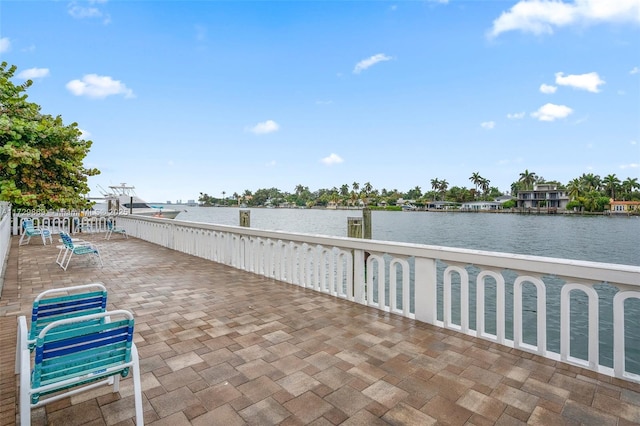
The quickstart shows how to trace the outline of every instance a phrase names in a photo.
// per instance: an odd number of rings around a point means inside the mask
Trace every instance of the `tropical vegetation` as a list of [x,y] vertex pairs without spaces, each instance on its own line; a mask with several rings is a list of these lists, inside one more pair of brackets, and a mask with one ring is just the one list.
[[[368,182],[362,185],[357,182],[343,184],[339,187],[325,188],[314,191],[301,184],[296,185],[292,193],[275,188],[264,188],[253,192],[246,190],[242,193],[235,192],[229,199],[224,191],[221,198],[200,192],[199,201],[201,205],[210,206],[215,205],[278,206],[282,205],[304,207],[325,206],[334,206],[355,207],[365,205],[373,208],[383,206],[387,208],[408,202],[418,207],[440,202],[461,203],[475,201],[492,201],[501,196],[506,195],[490,184],[490,180],[481,176],[479,172],[473,172],[469,178],[473,188],[450,186],[446,179],[436,178],[430,179],[430,190],[424,192],[419,185],[406,191],[395,189],[376,189]],[[568,194],[570,201],[568,209],[577,208],[584,211],[597,212],[605,209],[610,199],[632,201],[640,201],[640,184],[637,178],[629,177],[622,181],[613,173],[602,178],[591,173],[580,176],[572,180],[565,185],[557,181],[547,180],[528,169],[523,171],[511,186],[511,195],[515,198],[520,191],[533,190],[535,185],[544,184],[554,185]],[[515,207],[515,201],[506,198],[504,208]]]
[[98,175],[100,170],[84,168],[83,162],[93,142],[82,139],[82,133],[75,122],[66,126],[60,116],[55,117],[41,113],[39,105],[27,101],[26,91],[32,84],[31,79],[20,85],[14,85],[11,81],[16,71],[16,67],[3,62],[0,66],[0,201],[10,201],[15,209],[82,209],[90,207],[92,203],[85,196],[89,193],[88,176]]

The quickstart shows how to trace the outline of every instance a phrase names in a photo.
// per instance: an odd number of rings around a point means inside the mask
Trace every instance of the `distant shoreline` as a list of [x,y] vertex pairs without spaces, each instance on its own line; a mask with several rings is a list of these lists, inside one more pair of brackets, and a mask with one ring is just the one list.
[[[640,212],[613,212],[609,211],[599,212],[591,212],[550,209],[543,208],[537,209],[532,208],[524,209],[474,210],[448,209],[423,209],[418,208],[405,212],[410,213],[442,213],[501,214],[536,215],[551,215],[598,216],[612,216],[616,217],[631,216],[640,217]],[[323,206],[307,207],[277,207],[255,206],[245,206],[229,205],[227,206],[215,205],[207,206],[199,205],[190,207],[207,208],[218,208],[260,209],[303,210],[308,209],[319,210],[360,211],[364,209],[361,207],[344,207],[328,208]],[[404,212],[401,207],[396,207],[390,208],[386,207],[370,207],[369,209],[373,211],[381,211]]]

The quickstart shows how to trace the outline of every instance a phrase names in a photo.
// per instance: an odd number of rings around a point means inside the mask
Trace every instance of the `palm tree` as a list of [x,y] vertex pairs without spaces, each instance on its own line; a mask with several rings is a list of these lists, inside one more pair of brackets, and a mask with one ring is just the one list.
[[444,202],[446,192],[448,188],[449,183],[446,180],[442,179],[444,180],[440,181],[438,186],[437,191],[439,191],[442,197],[441,197]]
[[355,190],[353,190],[350,195],[350,199],[352,207],[353,206],[355,206],[356,202],[357,199],[358,201],[358,195]]
[[629,195],[629,199],[631,199],[631,195],[635,188],[636,189],[640,189],[640,183],[638,183],[638,178],[632,178],[628,177],[623,183],[622,181],[622,187],[624,191],[625,195],[625,199],[627,198],[626,195]]
[[359,190],[359,183],[355,182],[353,182],[352,187],[353,191],[358,192]]
[[580,180],[576,178],[570,181],[567,186],[568,194],[571,200],[574,200],[581,196],[583,192],[582,187]]
[[437,197],[436,198],[437,193],[439,190],[441,182],[440,181],[438,178],[433,178],[435,179],[431,179],[430,183],[434,194],[434,201],[436,201]]
[[611,198],[615,200],[615,192],[616,190],[619,186],[621,182],[620,181],[616,176],[615,174],[609,174],[602,180],[602,184],[603,182],[605,188],[609,191]]
[[478,192],[478,188],[483,178],[480,176],[479,172],[474,172],[470,178],[468,179],[474,184],[476,191],[475,190],[476,194]]
[[369,197],[373,189],[373,188],[370,182],[366,182],[363,187],[362,198],[366,206],[367,204],[368,206],[370,199],[369,201]]
[[224,191],[222,191],[223,201],[223,205],[227,203],[225,203],[225,198],[226,192]]
[[533,189],[533,184],[537,182],[537,176],[534,172],[530,172],[526,168],[525,171],[521,173],[520,174],[519,182],[523,184],[525,190],[528,190]]
[[520,190],[522,185],[521,182],[513,182],[511,185],[511,193],[513,196],[517,196],[517,195]]
[[584,187],[588,192],[595,191],[599,191],[601,186],[601,180],[599,175],[594,175],[593,173],[583,174],[580,179]]
[[485,198],[489,191],[489,188],[490,180],[486,179],[487,178],[482,178],[479,184],[479,185],[483,192],[485,196]]
[[340,189],[340,195],[343,197],[348,197],[349,195],[349,185],[347,184],[343,184]]

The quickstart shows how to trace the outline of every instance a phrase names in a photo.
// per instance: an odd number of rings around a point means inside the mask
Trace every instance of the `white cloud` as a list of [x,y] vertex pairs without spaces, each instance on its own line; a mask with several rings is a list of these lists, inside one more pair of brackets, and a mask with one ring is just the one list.
[[635,169],[640,167],[640,165],[637,163],[629,163],[631,164],[621,165],[620,164],[620,168],[623,169]]
[[556,78],[555,82],[559,85],[568,86],[578,89],[585,90],[595,93],[599,92],[599,86],[605,83],[596,72],[578,75],[567,75],[566,78],[562,72],[555,73]]
[[319,100],[315,102],[317,103],[315,104],[320,105],[329,105],[333,103],[333,101],[329,100]]
[[362,71],[380,62],[387,61],[391,60],[393,58],[381,53],[372,56],[357,63],[353,71],[354,74],[358,74]]
[[276,162],[275,160],[271,160],[271,161],[265,164],[268,167],[274,167],[276,166]]
[[75,1],[70,2],[67,7],[69,15],[77,19],[102,19],[104,24],[110,23],[111,19],[109,14],[102,11],[99,7],[94,5],[103,4],[107,2],[104,0],[89,0],[85,5]]
[[636,67],[638,66],[635,67],[628,73],[632,75],[640,73],[640,67]]
[[30,79],[42,78],[48,76],[49,74],[49,69],[45,68],[31,68],[20,72],[17,76],[18,78],[25,79],[25,80]]
[[80,128],[77,129],[80,131],[81,135],[80,135],[82,139],[87,139],[91,137],[91,133],[87,131]]
[[542,84],[539,89],[540,91],[541,92],[547,94],[552,94],[556,92],[557,88],[558,87],[550,85],[544,84]]
[[488,122],[483,122],[480,124],[482,128],[489,130],[494,128],[495,126],[495,122],[493,121],[486,121]]
[[11,45],[10,41],[8,37],[2,37],[4,38],[0,38],[0,53],[8,52],[10,49]]
[[328,166],[332,166],[332,165],[341,163],[344,161],[341,157],[334,153],[331,153],[328,157],[322,158],[320,161],[326,165]]
[[508,113],[507,116],[508,119],[520,119],[524,118],[525,114],[525,112],[521,112],[517,113]]
[[630,143],[632,145],[637,145],[637,141],[633,140],[631,140]]
[[275,121],[271,120],[266,120],[268,121],[261,122],[250,128],[249,131],[255,134],[266,134],[278,131],[279,130],[279,126]]
[[585,26],[605,22],[625,22],[640,23],[640,2],[636,0],[576,0],[567,2],[554,0],[521,0],[508,11],[503,13],[493,21],[493,26],[488,33],[489,37],[495,37],[504,32],[515,30],[537,34],[552,34],[555,28],[572,25]]
[[127,98],[135,97],[131,89],[127,88],[125,84],[108,76],[101,76],[94,74],[87,74],[80,80],[73,80],[67,83],[66,88],[72,93],[77,96],[86,96],[92,98],[104,98],[108,96],[123,94]]
[[531,114],[531,116],[537,118],[541,121],[554,121],[557,119],[565,118],[570,115],[573,111],[571,108],[563,105],[558,105],[547,103]]

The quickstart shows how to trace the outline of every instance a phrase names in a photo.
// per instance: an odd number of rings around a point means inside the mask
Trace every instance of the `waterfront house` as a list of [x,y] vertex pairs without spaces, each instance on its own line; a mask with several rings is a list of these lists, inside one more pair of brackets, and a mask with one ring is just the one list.
[[517,208],[538,208],[561,209],[565,209],[569,201],[568,193],[564,190],[558,189],[556,184],[546,184],[535,184],[533,190],[520,190],[517,194]]
[[640,201],[617,201],[610,198],[610,213],[640,213]]
[[484,201],[480,201],[476,202],[467,202],[462,204],[460,208],[461,211],[496,211],[502,209],[502,203],[498,202]]
[[424,206],[428,209],[445,210],[455,209],[459,207],[460,205],[459,203],[446,201],[432,201],[428,203]]

